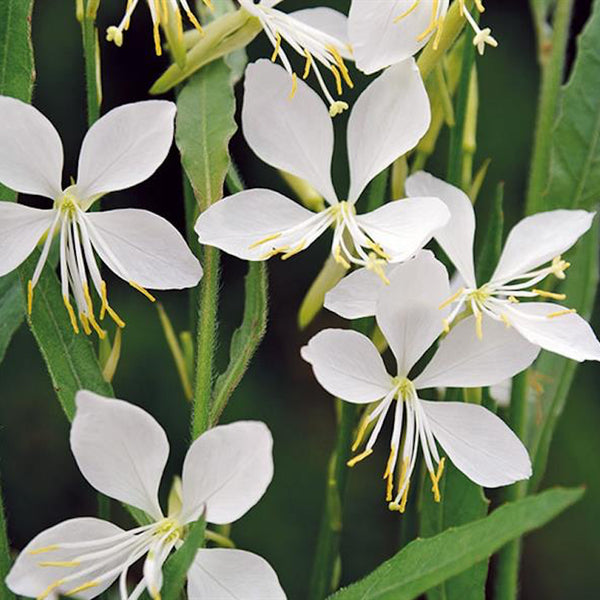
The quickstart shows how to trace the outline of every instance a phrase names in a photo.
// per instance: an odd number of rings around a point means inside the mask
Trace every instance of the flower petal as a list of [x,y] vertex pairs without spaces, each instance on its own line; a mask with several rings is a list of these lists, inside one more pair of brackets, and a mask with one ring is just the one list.
[[472,203],[463,191],[425,172],[418,172],[408,178],[405,185],[408,197],[429,196],[439,198],[448,208],[451,216],[446,225],[435,233],[435,238],[456,267],[469,287],[476,287],[476,283],[473,256],[475,228],[475,216]]
[[420,73],[412,58],[387,70],[367,87],[356,102],[349,117],[347,137],[351,179],[351,184],[348,199],[351,203],[356,202],[369,182],[395,160],[413,148],[428,130],[431,118],[430,103]]
[[[419,41],[420,35],[426,31],[432,18],[432,2],[421,2],[406,16],[398,20],[414,4],[414,0],[387,0],[376,2],[372,0],[352,0],[349,16],[349,27],[350,39],[358,68],[367,74],[371,74],[381,69],[402,61],[412,56],[426,44],[430,35]],[[448,0],[441,0],[437,15],[445,14],[448,4]]]
[[531,463],[527,450],[519,439],[501,419],[480,405],[457,402],[436,402],[420,401],[434,436],[455,466],[474,482],[485,487],[496,487],[510,484],[530,477],[532,472]]
[[355,217],[358,223],[375,243],[379,244],[382,248],[391,258],[392,262],[404,261],[410,258],[420,250],[431,238],[435,232],[445,225],[450,217],[450,213],[444,204],[436,198],[412,198],[391,202],[369,213]]
[[63,163],[63,147],[58,133],[48,119],[33,107],[17,99],[0,95],[0,182],[18,192],[43,196],[53,199],[60,195]]
[[483,317],[483,336],[481,340],[477,337],[475,319],[470,316],[456,325],[441,343],[435,355],[419,376],[415,379],[414,384],[417,389],[439,387],[480,387],[494,385],[528,368],[539,354],[539,348],[525,340],[516,330],[488,317]]
[[246,70],[245,90],[242,114],[242,126],[244,135],[249,145],[261,160],[278,169],[282,169],[307,181],[331,203],[335,203],[337,198],[331,179],[331,165],[334,142],[333,125],[326,106],[317,94],[304,81],[298,80],[296,94],[291,99],[292,80],[284,68],[264,59],[249,65]]
[[[79,548],[61,549],[60,544],[88,542],[109,538],[124,533],[124,530],[109,522],[94,518],[77,518],[62,522],[42,532],[30,541],[19,555],[6,579],[6,584],[15,594],[28,597],[40,597],[54,583],[75,573],[74,567],[62,567],[58,566],[48,567],[40,566],[40,562],[48,561],[65,562],[72,561],[83,553],[90,552],[90,548],[83,550]],[[55,594],[62,593],[63,595],[87,582],[94,580],[95,576],[118,566],[124,556],[116,554],[113,562],[105,566],[102,571],[90,573],[81,577],[75,578],[54,589]],[[97,596],[109,587],[118,574],[96,586],[77,594],[78,598],[88,599]],[[40,554],[39,549],[50,549]],[[59,546],[53,550],[53,546]]]
[[440,310],[440,306],[449,296],[449,281],[446,269],[430,252],[419,254],[415,259],[396,266],[390,280],[390,284],[383,289],[378,300],[376,312],[377,322],[396,358],[399,376],[407,376],[414,365],[440,334],[443,327],[443,319],[447,312],[447,308]]
[[289,16],[300,21],[305,24],[318,30],[342,43],[334,45],[339,52],[343,58],[351,59],[352,55],[350,48],[348,29],[348,18],[342,13],[329,7],[318,7],[314,8],[302,9],[289,13]]
[[56,212],[52,209],[46,210],[36,209],[11,202],[0,202],[0,277],[12,271],[22,263],[33,251],[44,234],[51,225]]
[[201,435],[191,446],[185,458],[182,475],[183,500],[182,511],[182,519],[183,523],[195,520],[206,510],[206,520],[211,523],[224,524],[236,521],[255,505],[264,494],[273,477],[272,438],[270,431],[264,423],[256,421],[239,421],[231,424],[218,426]]
[[[241,259],[250,260],[265,260],[272,250],[284,246],[295,247],[311,230],[302,227],[303,223],[315,217],[315,213],[302,207],[288,198],[274,191],[263,189],[253,189],[244,191],[220,200],[199,216],[195,226],[200,243],[214,246]],[[292,236],[282,235],[285,231],[294,227],[298,228]]]
[[564,307],[555,304],[542,302],[529,302],[515,305],[510,312],[509,320],[518,332],[530,342],[539,346],[544,349],[577,361],[593,360],[600,361],[600,344],[593,330],[586,320],[574,313],[564,314],[554,317],[547,316],[553,314],[564,313]]
[[286,596],[272,567],[262,557],[246,551],[231,549],[200,549],[188,573],[188,598],[193,599],[228,600],[285,600]]
[[556,210],[538,214],[525,218],[514,227],[509,234],[497,267],[492,277],[492,281],[502,280],[509,281],[515,277],[546,263],[567,250],[591,227],[595,213],[579,210]]
[[157,520],[163,517],[158,500],[158,489],[169,451],[169,445],[164,431],[154,418],[142,409],[132,404],[119,400],[106,398],[88,391],[79,391],[76,396],[77,411],[71,428],[70,438],[72,451],[81,472],[91,485],[103,494],[141,509]]
[[113,109],[96,122],[89,130],[83,141],[79,159],[77,183],[78,194],[83,199],[88,199],[100,194],[129,188],[149,178],[165,160],[172,144],[176,106],[173,102],[158,100],[150,100],[123,105]]
[[182,289],[196,286],[202,275],[202,267],[179,232],[165,219],[148,211],[136,209],[121,209],[107,211],[86,213],[84,220],[92,225],[94,247],[105,264],[117,275],[127,281],[132,281],[146,288],[155,289]]
[[358,403],[370,403],[383,397],[393,388],[392,380],[386,369],[382,359],[374,344],[365,336],[353,330],[327,329],[315,335],[301,350],[301,357],[312,365],[315,377],[322,387],[331,394],[349,402]]

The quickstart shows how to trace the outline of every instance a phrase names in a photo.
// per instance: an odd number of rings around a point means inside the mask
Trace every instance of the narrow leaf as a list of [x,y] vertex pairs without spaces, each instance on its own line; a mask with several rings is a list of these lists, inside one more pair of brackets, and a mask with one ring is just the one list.
[[23,320],[25,312],[25,306],[24,297],[19,278],[17,273],[14,272],[0,278],[0,364],[4,358],[7,349],[14,334],[20,326]]
[[205,533],[206,521],[203,515],[199,520],[194,523],[189,530],[184,543],[169,559],[166,563],[163,570],[164,580],[163,586],[161,592],[161,597],[165,600],[179,600],[187,579],[187,574],[193,562],[199,548],[203,545]]
[[4,600],[11,600],[15,598],[15,596],[7,587],[4,582],[11,566],[10,549],[7,533],[6,521],[2,496],[2,491],[0,486],[0,597]]
[[383,564],[363,580],[348,587],[331,596],[331,600],[412,600],[429,589],[458,574],[473,565],[486,559],[508,542],[544,525],[582,497],[583,489],[569,489],[557,488],[502,506],[483,519],[455,528],[451,528],[432,538],[415,540],[395,556]]
[[570,79],[564,88],[559,108],[559,117],[552,139],[549,185],[542,197],[534,204],[532,212],[557,208],[591,208],[600,198],[600,102],[598,102],[598,90],[600,90],[600,0],[596,0],[591,16],[578,40],[578,53]]
[[477,262],[477,280],[481,282],[486,282],[490,280],[497,265],[501,254],[503,243],[504,216],[503,209],[504,183],[502,182],[498,185],[496,194],[494,199],[488,224],[484,231],[484,238]]

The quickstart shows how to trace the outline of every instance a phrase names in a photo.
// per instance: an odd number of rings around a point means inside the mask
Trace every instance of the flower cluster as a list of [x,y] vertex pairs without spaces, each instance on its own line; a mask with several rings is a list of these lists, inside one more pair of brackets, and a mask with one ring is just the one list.
[[[322,209],[311,211],[272,189],[250,189],[223,198],[199,215],[194,228],[200,242],[248,261],[265,261],[277,255],[286,262],[332,229],[331,258],[348,273],[325,297],[324,307],[346,319],[373,318],[396,362],[391,373],[372,339],[351,329],[326,329],[313,336],[300,351],[323,389],[344,401],[365,406],[347,466],[351,467],[371,455],[389,414],[393,424],[383,476],[389,509],[404,513],[420,452],[429,475],[434,500],[438,502],[446,457],[473,482],[484,487],[501,487],[532,476],[528,450],[500,417],[478,404],[435,400],[436,389],[498,386],[531,366],[542,348],[577,361],[600,360],[600,343],[588,323],[573,310],[546,300],[563,302],[567,297],[551,289],[552,278],[564,279],[569,263],[561,257],[591,228],[594,214],[583,210],[557,210],[526,217],[511,230],[490,281],[477,281],[474,256],[475,218],[472,202],[463,191],[421,170],[405,180],[405,197],[359,213],[360,202],[371,180],[414,149],[431,126],[430,102],[414,56],[429,41],[437,48],[450,10],[449,0],[353,0],[349,17],[323,7],[286,14],[276,8],[279,0],[240,0],[241,9],[256,18],[273,46],[271,60],[261,59],[247,67],[241,121],[245,140],[260,160],[311,185],[323,197]],[[200,264],[179,232],[163,218],[140,209],[93,210],[103,195],[133,187],[152,176],[166,158],[173,142],[176,105],[167,101],[138,102],[112,109],[91,127],[82,144],[76,181],[63,185],[63,148],[57,131],[38,110],[16,99],[0,96],[0,182],[17,192],[51,199],[52,208],[42,209],[0,201],[0,277],[22,266],[31,255],[35,263],[27,283],[27,310],[34,315],[36,288],[55,245],[63,302],[74,333],[107,335],[101,323],[108,314],[119,328],[126,325],[110,303],[98,258],[117,276],[154,302],[151,290],[194,288],[203,276]],[[273,478],[272,437],[265,423],[245,421],[210,428],[191,444],[165,514],[159,501],[159,487],[170,449],[164,431],[150,415],[137,406],[80,390],[69,442],[82,476],[99,492],[142,512],[147,522],[128,531],[98,518],[73,518],[41,532],[21,552],[5,581],[13,592],[42,600],[62,595],[93,599],[117,581],[121,600],[136,600],[146,592],[158,600],[163,586],[163,566],[199,519],[219,526],[237,521],[260,500]],[[199,548],[187,575],[189,598],[285,599],[274,569],[261,557],[235,548]],[[352,61],[367,75],[386,69],[370,82],[349,111],[346,136],[349,187],[340,196],[331,174],[335,142],[333,117],[350,107],[330,92],[320,69],[331,73],[338,97],[353,84],[347,62]],[[173,18],[182,37],[182,8],[195,28],[202,29],[186,0],[148,0],[157,54],[161,54],[160,27]],[[498,45],[489,28],[481,29],[463,0],[456,0],[457,14],[472,27],[477,50]],[[120,46],[139,0],[129,0],[121,23],[108,29],[107,38]],[[455,269],[454,278],[426,245],[434,239]],[[290,48],[304,60],[304,73],[299,79],[287,52]],[[313,72],[326,102],[305,82]],[[130,572],[137,562],[144,566],[132,590]],[[484,10],[481,0],[474,0],[478,14]]]

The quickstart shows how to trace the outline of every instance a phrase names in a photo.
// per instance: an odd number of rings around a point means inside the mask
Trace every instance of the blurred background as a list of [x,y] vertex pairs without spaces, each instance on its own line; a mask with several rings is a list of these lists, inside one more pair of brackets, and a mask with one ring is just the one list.
[[[299,349],[319,328],[342,323],[330,314],[321,314],[308,331],[297,331],[296,320],[298,306],[326,256],[328,243],[316,244],[289,262],[270,261],[270,309],[268,333],[247,375],[233,397],[222,420],[261,419],[270,426],[275,438],[275,478],[263,500],[232,529],[238,547],[260,553],[274,566],[291,600],[305,598],[322,506],[327,463],[335,438],[335,416],[332,400],[315,382],[308,366],[299,358]],[[15,337],[0,370],[0,465],[11,541],[18,550],[37,532],[65,518],[95,514],[97,497],[78,472],[68,446],[68,427],[31,334],[23,326]],[[522,584],[523,599],[597,598],[600,508],[600,436],[599,369],[590,362],[581,367],[553,444],[545,485],[586,485],[585,499],[541,531],[526,538]],[[488,206],[498,181],[505,181],[507,226],[521,217],[533,129],[538,79],[534,37],[527,4],[524,0],[488,0],[484,20],[500,43],[478,60],[481,92],[477,166],[488,156],[493,160],[476,210],[484,224]],[[122,357],[114,383],[117,396],[142,406],[157,418],[169,434],[172,450],[163,494],[179,470],[189,441],[188,424],[189,411],[153,305],[115,278],[110,279],[112,303],[125,320]],[[86,129],[86,117],[80,32],[74,16],[74,2],[47,0],[37,2],[32,22],[37,75],[34,103],[55,125],[62,137],[66,154],[65,178],[75,174],[79,146]],[[352,470],[349,480],[342,545],[343,583],[352,582],[396,552],[403,517],[387,511],[379,476],[386,449],[380,447],[373,457]],[[121,50],[101,39],[105,111],[123,103],[146,99],[149,87],[168,63],[154,54],[148,10],[141,2]],[[105,208],[132,206],[156,211],[183,230],[182,187],[176,149],[150,181],[102,200]],[[244,262],[224,256],[220,319],[219,365],[226,364],[230,334],[240,321]],[[239,134],[233,140],[232,150],[247,184],[288,191],[277,174],[254,157]],[[158,293],[177,329],[187,329],[188,301],[185,293]],[[99,16],[100,30],[119,22],[126,0],[103,0]],[[346,12],[350,1],[284,1],[285,11],[325,4]],[[444,175],[447,140],[445,135],[427,168],[440,177]],[[335,178],[343,196],[346,175],[343,144],[336,149]],[[577,0],[573,33],[577,34],[589,13],[589,1]],[[251,59],[271,54],[263,35],[249,49]],[[336,119],[336,125],[343,133],[346,117]],[[127,525],[127,518],[114,507],[115,516]],[[596,308],[595,328],[600,331],[600,311]],[[366,82],[356,74],[357,92]]]

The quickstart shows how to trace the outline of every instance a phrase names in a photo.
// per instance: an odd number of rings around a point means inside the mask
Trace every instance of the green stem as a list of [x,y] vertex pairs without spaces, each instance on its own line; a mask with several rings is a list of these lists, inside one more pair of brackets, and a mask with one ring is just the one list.
[[[520,537],[508,544],[499,552],[497,561],[494,600],[515,600],[518,595],[519,569],[522,543]],[[509,419],[509,423],[513,431],[523,442],[526,438],[527,420],[527,370],[513,378]],[[502,500],[506,502],[514,501],[525,497],[527,490],[527,484],[524,480],[507,487],[502,495]]]
[[6,586],[4,582],[11,566],[10,549],[8,539],[2,492],[0,487],[0,598],[8,600],[15,598],[15,597]]
[[99,0],[89,0],[82,14],[78,15],[80,18],[84,56],[88,117],[88,125],[90,126],[100,117],[100,108],[102,97],[100,74],[100,60],[99,53],[98,34],[95,21]]
[[568,43],[572,9],[574,0],[557,0],[552,34],[548,40],[540,37],[539,41],[540,47],[541,86],[538,104],[537,120],[526,201],[526,214],[532,214],[543,209],[543,194],[545,190],[551,157],[552,135],[560,94],[564,71],[567,43]]

